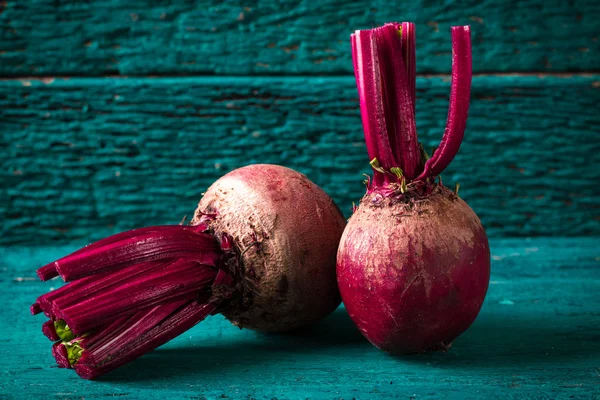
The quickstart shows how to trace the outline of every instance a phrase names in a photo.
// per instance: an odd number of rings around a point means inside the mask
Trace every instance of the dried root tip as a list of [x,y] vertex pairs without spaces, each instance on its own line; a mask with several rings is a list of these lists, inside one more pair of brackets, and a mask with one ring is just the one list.
[[440,351],[444,353],[446,353],[452,346],[452,342],[441,342],[436,346],[429,350],[432,351]]

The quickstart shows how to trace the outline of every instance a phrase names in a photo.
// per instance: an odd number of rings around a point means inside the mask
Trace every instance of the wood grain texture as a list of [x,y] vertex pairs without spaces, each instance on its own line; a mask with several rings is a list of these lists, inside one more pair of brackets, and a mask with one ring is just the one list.
[[[364,193],[361,174],[369,172],[353,78],[239,78],[69,79],[13,81],[0,81],[0,178],[0,217],[3,221],[1,243],[23,243],[98,239],[112,232],[153,224],[178,223],[184,215],[191,215],[204,189],[229,170],[251,163],[280,163],[305,173],[332,196],[348,216],[353,201],[358,202]],[[460,194],[480,216],[490,236],[569,235],[600,234],[600,172],[600,142],[598,138],[600,90],[600,76],[570,78],[504,77],[474,78],[472,102],[465,141],[455,161],[443,177],[449,187],[460,181]],[[449,82],[441,78],[418,79],[417,124],[421,140],[428,149],[438,144],[446,119]]]
[[514,239],[492,239],[492,278],[486,301],[477,320],[467,332],[456,340],[449,352],[399,358],[393,358],[374,348],[360,335],[342,308],[313,328],[290,335],[263,335],[235,328],[220,316],[212,317],[168,344],[95,382],[83,381],[72,372],[54,367],[49,341],[39,332],[43,317],[28,315],[28,306],[40,294],[59,284],[55,281],[41,283],[35,277],[35,268],[75,249],[71,247],[0,248],[0,290],[3,294],[2,317],[6,323],[0,324],[1,342],[0,397],[29,399],[48,398],[73,399],[95,399],[117,396],[126,399],[210,399],[225,398],[258,399],[391,399],[489,399],[493,398],[546,399],[592,399],[600,397],[600,296],[600,252],[594,239],[537,238],[532,240]]
[[449,72],[451,64],[449,26],[468,24],[472,25],[474,71],[597,71],[600,64],[600,43],[597,22],[600,18],[600,2],[584,0],[566,1],[561,0],[508,2],[470,0],[466,2],[418,0],[395,6],[384,0],[362,0],[342,3],[338,0],[302,1],[188,1],[156,2],[147,0],[125,1],[68,2],[48,0],[16,1],[0,2],[0,74],[24,76],[37,75],[69,75],[218,74],[234,75],[255,74],[325,74],[350,73],[352,66],[348,35],[355,29],[366,29],[390,21],[416,21],[418,31],[418,73]]

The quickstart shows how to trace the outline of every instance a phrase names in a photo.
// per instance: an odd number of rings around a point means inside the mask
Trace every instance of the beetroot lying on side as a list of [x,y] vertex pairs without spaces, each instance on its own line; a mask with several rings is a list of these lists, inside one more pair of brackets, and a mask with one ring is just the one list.
[[336,251],[345,223],[339,209],[327,194],[303,175],[288,168],[272,165],[251,165],[230,172],[214,183],[201,199],[190,226],[177,225],[148,227],[120,233],[91,244],[38,270],[41,279],[46,280],[60,275],[69,284],[39,297],[31,309],[33,314],[43,312],[50,320],[43,324],[43,334],[55,342],[52,352],[59,366],[74,369],[83,378],[91,379],[116,368],[163,344],[212,314],[221,312],[238,327],[273,332],[293,330],[321,319],[333,311],[340,303],[335,272]]
[[439,146],[430,159],[417,140],[415,121],[415,29],[412,23],[392,23],[376,29],[357,31],[351,38],[354,66],[367,149],[374,172],[373,181],[367,181],[367,192],[351,217],[341,239],[337,260],[337,274],[342,299],[351,317],[365,337],[379,348],[392,353],[401,354],[448,348],[453,340],[470,326],[481,308],[488,286],[490,270],[490,255],[487,237],[479,219],[457,193],[447,189],[437,177],[448,165],[457,153],[463,138],[469,104],[471,77],[470,30],[468,26],[452,28],[453,58],[450,104],[446,129]]

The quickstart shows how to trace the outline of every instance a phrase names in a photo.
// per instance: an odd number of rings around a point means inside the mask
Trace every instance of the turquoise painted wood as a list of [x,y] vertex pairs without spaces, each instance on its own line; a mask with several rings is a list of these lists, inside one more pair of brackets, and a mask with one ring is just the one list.
[[418,71],[422,73],[439,73],[451,70],[449,26],[471,24],[473,32],[473,59],[475,72],[554,71],[598,71],[600,64],[600,46],[598,26],[600,2],[587,0],[481,1],[408,1],[396,4],[381,0],[341,1],[337,0],[301,1],[182,1],[158,2],[146,0],[128,1],[119,0],[84,2],[41,0],[21,1],[11,0],[0,3],[0,74],[24,76],[37,75],[65,75],[222,74],[227,75],[264,74],[351,74],[349,34],[356,29],[365,29],[390,21],[415,21],[418,25]]
[[[600,100],[600,2],[581,0],[520,2],[421,0],[394,5],[384,1],[186,1],[152,2],[148,0],[79,2],[41,0],[0,2],[0,286],[1,299],[0,398],[96,399],[117,396],[129,399],[297,399],[363,399],[600,398],[600,254],[597,243],[600,232],[600,117],[597,111]],[[28,306],[40,294],[61,283],[36,281],[34,269],[95,239],[138,226],[179,222],[184,214],[190,215],[204,188],[227,171],[245,164],[263,162],[283,164],[304,172],[331,194],[347,215],[364,190],[361,173],[369,173],[351,68],[349,32],[394,20],[416,20],[418,31],[418,130],[427,148],[438,143],[446,119],[450,64],[449,25],[472,25],[474,72],[472,103],[465,144],[444,177],[446,184],[461,183],[461,195],[481,217],[492,240],[492,275],[488,296],[478,320],[447,352],[394,359],[365,342],[342,308],[312,328],[289,335],[264,335],[236,329],[220,316],[213,317],[159,349],[93,383],[54,366],[49,343],[40,333],[41,317],[28,315]]]
[[[0,123],[2,156],[0,160],[0,217],[3,221],[1,243],[41,243],[98,239],[112,232],[153,224],[176,223],[192,213],[202,192],[217,178],[233,168],[252,163],[280,163],[302,171],[331,194],[347,215],[364,193],[361,174],[369,172],[353,78],[210,78],[10,80],[0,82]],[[598,138],[600,90],[600,74],[567,78],[545,77],[476,77],[473,82],[473,95],[465,141],[458,156],[443,178],[448,186],[461,182],[461,196],[476,210],[491,236],[572,235],[600,234],[600,188],[597,183],[600,176],[600,142]],[[428,149],[438,144],[444,128],[450,84],[444,78],[418,79],[417,117],[419,134]]]
[[40,294],[57,285],[56,281],[41,283],[34,277],[36,267],[75,249],[71,247],[0,247],[0,291],[2,295],[0,358],[0,398],[95,399],[117,396],[126,399],[306,399],[486,399],[495,398],[560,399],[564,398],[593,399],[600,397],[600,251],[595,240],[580,238],[538,238],[534,239],[492,239],[492,275],[488,295],[480,315],[472,327],[454,343],[449,352],[398,358],[391,357],[377,350],[362,338],[342,308],[313,328],[290,335],[265,335],[235,328],[220,316],[212,317],[161,348],[94,382],[80,380],[73,372],[54,367],[49,342],[39,331],[44,317],[28,315],[28,305]]

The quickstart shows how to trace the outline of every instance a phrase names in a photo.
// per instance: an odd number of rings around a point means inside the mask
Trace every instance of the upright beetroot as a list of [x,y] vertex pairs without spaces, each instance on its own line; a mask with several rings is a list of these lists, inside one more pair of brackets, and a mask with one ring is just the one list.
[[335,256],[345,221],[332,199],[303,175],[290,169],[273,165],[253,165],[232,171],[213,184],[202,198],[190,226],[155,226],[124,232],[96,242],[39,269],[38,274],[43,281],[59,275],[70,283],[39,297],[30,310],[35,314],[42,312],[50,319],[42,326],[43,334],[55,342],[52,352],[60,367],[73,368],[83,378],[91,379],[116,368],[169,341],[211,314],[222,313],[238,327],[274,332],[292,330],[316,321],[332,312],[340,302],[335,273]]
[[338,252],[337,273],[342,299],[351,317],[363,334],[377,347],[392,353],[401,354],[448,348],[453,340],[470,326],[481,308],[488,286],[490,270],[490,255],[487,237],[478,217],[456,193],[443,186],[441,179],[436,179],[456,155],[463,137],[469,104],[471,77],[470,31],[468,26],[452,28],[453,57],[450,102],[446,129],[439,147],[429,159],[417,139],[415,119],[415,29],[412,23],[392,23],[372,30],[357,31],[351,38],[355,74],[360,100],[360,106],[367,149],[374,172],[373,181],[367,181],[367,192],[345,229]]

